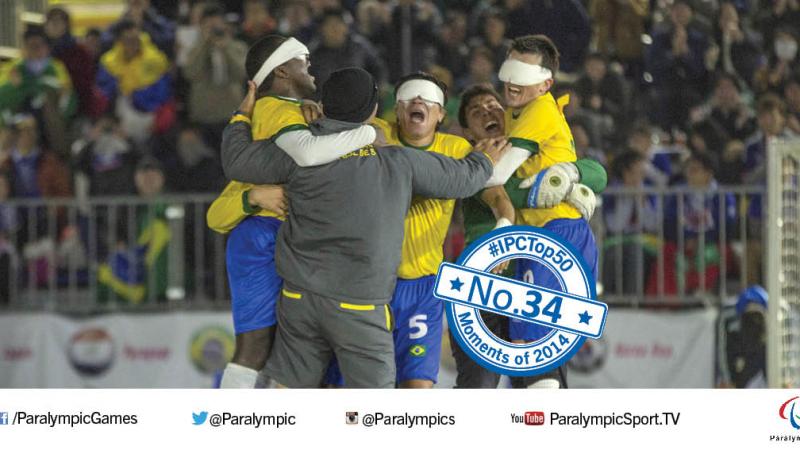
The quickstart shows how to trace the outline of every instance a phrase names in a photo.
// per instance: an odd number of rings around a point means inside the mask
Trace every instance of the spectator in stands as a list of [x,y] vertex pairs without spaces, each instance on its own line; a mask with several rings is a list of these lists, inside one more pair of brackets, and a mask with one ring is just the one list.
[[328,10],[322,15],[319,31],[319,37],[310,43],[309,48],[312,63],[308,71],[315,77],[316,86],[321,86],[333,71],[346,67],[361,67],[371,73],[379,85],[385,82],[387,77],[386,66],[375,48],[363,36],[351,30],[351,23],[352,19],[348,13],[342,10]]
[[[151,298],[160,301],[165,298],[167,285],[167,245],[170,239],[170,232],[165,216],[166,205],[158,200],[163,191],[165,179],[161,164],[154,158],[146,156],[138,163],[135,174],[135,186],[142,203],[135,206],[133,219],[125,216],[130,209],[119,211],[124,217],[116,223],[118,229],[113,235],[116,239],[116,246],[110,250],[108,261],[98,266],[98,295],[100,301],[121,300],[126,303],[139,304]],[[128,224],[134,224],[134,230],[127,229]]]
[[752,183],[765,183],[766,148],[768,140],[775,137],[795,137],[794,133],[787,127],[787,111],[786,104],[779,98],[772,94],[766,94],[759,99],[757,107],[757,120],[759,130],[747,144],[745,156],[745,181]]
[[666,186],[672,174],[672,169],[671,154],[653,144],[653,130],[647,123],[639,122],[633,126],[628,136],[627,143],[629,149],[638,153],[645,159],[645,179],[647,183],[656,186]]
[[[656,200],[655,196],[638,196],[632,193],[624,193],[615,195],[604,196],[603,217],[607,231],[603,252],[603,284],[606,292],[613,294],[631,294],[644,291],[644,278],[649,272],[656,250],[654,237],[658,232],[660,226]],[[631,151],[626,151],[614,158],[611,171],[612,179],[610,186],[627,188],[635,191],[646,187],[645,178],[647,162],[641,154]],[[637,272],[629,270],[632,267],[641,267],[641,278],[632,275]]]
[[756,72],[754,84],[756,92],[763,93],[768,91],[776,93],[782,93],[785,84],[789,79],[800,61],[798,57],[798,36],[794,30],[789,28],[783,28],[775,32],[775,37],[771,55],[769,59],[769,64],[764,66]]
[[585,59],[583,72],[575,84],[575,89],[583,99],[587,108],[596,113],[611,116],[619,133],[624,127],[624,119],[626,111],[625,82],[621,76],[609,70],[605,57],[598,53],[592,53]]
[[375,0],[364,0],[357,3],[355,13],[358,32],[364,36],[370,41],[375,42],[378,40],[377,35],[391,22],[391,11],[388,3]]
[[589,15],[580,0],[562,0],[558,1],[542,0],[529,1],[505,0],[508,11],[509,29],[508,37],[512,39],[526,34],[543,34],[552,39],[560,53],[560,62],[559,71],[569,73],[577,72],[580,68],[589,46],[591,35],[591,27]]
[[241,31],[238,38],[250,46],[263,37],[273,32],[277,26],[277,22],[272,16],[269,9],[269,5],[267,0],[245,0],[243,4],[243,14],[241,27]]
[[388,64],[390,81],[393,82],[405,74],[422,70],[434,62],[435,57],[436,31],[442,27],[442,18],[439,11],[431,0],[399,0],[391,6],[390,14],[391,18],[385,29],[378,38],[382,38],[380,42],[385,46],[385,57]]
[[787,126],[794,134],[800,135],[800,72],[791,77],[787,82],[784,88],[784,96],[786,100],[788,109]]
[[721,127],[730,138],[744,141],[750,137],[756,130],[755,118],[752,109],[742,100],[740,83],[736,77],[724,72],[718,75],[715,81],[712,96],[707,106],[710,110],[708,119]]
[[450,9],[445,12],[445,19],[439,32],[436,45],[437,51],[436,60],[438,64],[448,69],[451,73],[458,74],[464,74],[467,70],[467,61],[470,56],[470,48],[467,44],[467,16],[465,12],[457,9]]
[[224,19],[224,12],[220,7],[212,5],[205,8],[200,24],[200,38],[190,52],[183,72],[190,85],[190,91],[188,103],[189,119],[203,127],[209,143],[216,148],[220,144],[223,129],[227,123],[232,111],[238,107],[246,77],[243,63],[247,52],[245,44],[232,37],[233,32]]
[[457,89],[461,91],[470,85],[479,84],[487,85],[497,90],[499,86],[499,80],[497,77],[497,67],[494,62],[494,58],[490,50],[485,47],[475,47],[470,51],[468,73],[457,81]]
[[[40,145],[36,119],[31,115],[18,115],[10,122],[10,134],[3,140],[9,156],[4,167],[8,176],[11,198],[38,199],[63,198],[72,195],[71,179],[68,168],[56,154]],[[30,281],[38,285],[46,285],[50,279],[49,258],[66,223],[66,212],[62,209],[47,208],[43,207],[21,207],[16,211],[18,232],[15,236],[15,245],[23,250],[26,262],[29,266]],[[50,234],[54,229],[55,235]]]
[[82,44],[88,53],[96,67],[102,54],[102,32],[97,28],[89,28],[82,39]]
[[11,182],[11,195],[16,198],[58,198],[72,196],[72,191],[69,170],[59,157],[52,152],[40,145],[36,119],[31,115],[16,115],[9,125],[10,134],[6,141],[10,157],[6,162]]
[[22,58],[7,64],[0,73],[0,124],[18,112],[32,112],[39,118],[37,122],[48,146],[60,154],[66,154],[65,132],[69,120],[74,114],[77,108],[77,99],[74,93],[69,74],[62,62],[52,58],[49,43],[42,27],[30,26],[23,35]]
[[635,79],[641,74],[643,46],[641,37],[645,32],[645,23],[649,15],[649,0],[591,0],[589,4],[589,12],[593,25],[593,46],[600,53],[607,57],[619,60],[626,68],[626,73]]
[[614,130],[614,124],[611,116],[598,113],[586,107],[584,98],[575,89],[574,85],[564,83],[557,85],[554,95],[557,99],[565,96],[569,96],[569,103],[564,107],[563,112],[569,124],[577,123],[581,123],[589,134],[589,141],[599,143],[602,147]]
[[104,111],[112,111],[119,117],[126,134],[139,144],[146,142],[153,132],[164,132],[174,123],[174,108],[168,59],[133,22],[128,21],[120,24],[115,28],[119,34],[113,48],[101,56],[97,79],[97,84],[103,99]]
[[684,125],[688,117],[688,108],[699,103],[703,97],[706,77],[705,58],[709,37],[698,27],[692,25],[693,11],[687,0],[676,0],[670,10],[670,22],[668,26],[654,32],[652,44],[646,54],[646,70],[652,78],[651,99],[651,117],[658,125],[667,130]]
[[68,71],[78,99],[78,112],[87,115],[95,115],[95,110],[93,96],[93,84],[96,72],[95,61],[86,49],[80,44],[72,34],[70,16],[64,8],[54,7],[47,12],[44,29],[50,41],[53,56],[62,62]]
[[480,31],[480,36],[470,39],[470,46],[474,48],[480,46],[486,47],[492,54],[495,67],[500,67],[506,58],[511,46],[511,39],[507,38],[506,34],[507,30],[507,21],[505,13],[500,8],[491,8],[486,11],[483,16]]
[[310,42],[315,33],[313,18],[308,2],[304,0],[288,0],[282,7],[279,17],[277,32],[280,34],[294,37],[302,42]]
[[133,142],[127,137],[117,118],[109,115],[99,118],[93,126],[86,141],[75,143],[80,148],[75,159],[76,170],[88,178],[89,192],[90,196],[117,195],[130,195],[134,193],[133,178],[136,156]]
[[712,47],[708,56],[708,69],[721,71],[750,84],[753,80],[754,73],[763,62],[763,58],[758,37],[742,25],[735,5],[728,0],[720,5],[720,12],[715,28],[715,43]]
[[[695,153],[700,153],[706,156],[712,160],[715,170],[714,177],[719,180],[722,173],[720,169],[720,164],[725,146],[730,139],[726,131],[714,121],[702,121],[691,125],[688,135],[688,146],[691,151]],[[732,178],[731,174],[725,174],[728,181]]]
[[774,43],[776,31],[782,29],[792,29],[796,32],[800,32],[800,2],[797,0],[767,0],[762,1],[756,18],[756,22],[758,30],[762,34],[765,48],[772,48]]
[[182,126],[171,144],[166,146],[166,151],[162,150],[158,155],[154,149],[154,155],[163,161],[167,177],[166,182],[168,187],[171,191],[192,193],[205,192],[221,192],[225,184],[225,179],[220,165],[216,157],[216,147],[210,146],[204,136],[204,127],[194,124]]
[[124,30],[129,28],[129,23],[133,23],[138,29],[149,35],[149,40],[165,54],[172,57],[174,48],[175,26],[172,22],[158,13],[150,4],[150,0],[127,0],[127,8],[119,20],[110,26],[103,37],[103,49],[108,49],[118,42],[118,37]]
[[[720,237],[724,229],[726,239],[733,236],[736,214],[735,199],[732,193],[720,194],[718,184],[713,175],[717,170],[712,159],[707,155],[700,153],[693,153],[685,163],[683,175],[686,181],[680,185],[690,188],[690,192],[666,197],[664,209],[665,233],[663,281],[666,294],[692,293],[699,290],[714,291],[721,276],[728,276],[720,273],[720,260],[726,259],[726,269],[730,270],[734,266],[730,246],[720,247]],[[658,288],[658,273],[650,273],[648,284],[648,293],[655,294]],[[678,247],[682,239],[683,248]]]
[[585,126],[581,121],[575,121],[570,123],[569,124],[575,145],[576,154],[578,159],[587,158],[593,159],[605,166],[607,161],[607,155],[591,141]]

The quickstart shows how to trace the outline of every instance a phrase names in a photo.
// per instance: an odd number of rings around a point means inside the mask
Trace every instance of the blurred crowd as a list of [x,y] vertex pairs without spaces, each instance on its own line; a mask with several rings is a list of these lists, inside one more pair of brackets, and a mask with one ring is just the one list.
[[[38,232],[24,222],[33,214],[2,205],[6,199],[137,195],[144,198],[170,193],[219,192],[225,183],[218,156],[221,131],[242,97],[246,79],[243,62],[249,45],[271,32],[294,36],[307,44],[311,52],[311,71],[319,87],[333,70],[348,66],[363,66],[379,80],[383,98],[381,115],[392,121],[392,83],[405,74],[423,69],[445,81],[451,92],[444,132],[462,133],[455,119],[461,90],[479,82],[502,88],[496,75],[514,36],[542,33],[553,39],[561,53],[561,69],[553,89],[556,95],[571,96],[566,112],[580,157],[596,158],[608,168],[612,185],[633,188],[684,185],[711,193],[720,185],[763,185],[767,138],[800,134],[800,0],[279,0],[205,1],[127,0],[122,17],[104,29],[91,28],[76,34],[68,11],[58,7],[48,9],[43,26],[28,25],[21,40],[21,58],[0,63],[0,267],[4,264],[9,245],[21,251],[27,231]],[[667,210],[693,220],[689,238],[705,232],[714,241],[733,206],[728,197],[689,197]],[[649,197],[635,206],[632,199],[606,202],[602,217],[610,232],[636,234],[656,230],[655,200]],[[62,242],[76,234],[62,217],[52,227]],[[748,206],[759,219],[760,204]]]

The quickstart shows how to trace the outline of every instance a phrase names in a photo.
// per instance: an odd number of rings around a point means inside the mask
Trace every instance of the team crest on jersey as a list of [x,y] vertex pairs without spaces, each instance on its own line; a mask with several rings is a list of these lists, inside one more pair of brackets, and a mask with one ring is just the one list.
[[[608,310],[607,305],[596,300],[595,281],[592,272],[579,253],[557,235],[547,230],[529,226],[513,226],[499,229],[486,234],[464,251],[456,264],[444,263],[440,266],[433,294],[444,302],[449,326],[456,341],[471,358],[487,369],[510,376],[531,376],[551,371],[566,363],[582,346],[586,338],[599,339],[603,332]],[[551,329],[545,336],[533,342],[522,344],[509,342],[493,334],[484,323],[480,314],[483,310],[544,326]],[[562,289],[555,290],[532,284],[531,280],[521,281],[492,274],[488,271],[500,263],[513,259],[529,259],[543,265],[556,276]]]

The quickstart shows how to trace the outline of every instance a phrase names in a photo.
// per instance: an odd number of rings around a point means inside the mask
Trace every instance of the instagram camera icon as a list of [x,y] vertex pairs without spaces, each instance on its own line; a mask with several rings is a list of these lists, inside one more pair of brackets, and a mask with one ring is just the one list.
[[525,411],[524,422],[527,425],[531,425],[535,426],[544,425],[545,420],[544,416],[544,412],[540,411],[530,411],[526,412]]

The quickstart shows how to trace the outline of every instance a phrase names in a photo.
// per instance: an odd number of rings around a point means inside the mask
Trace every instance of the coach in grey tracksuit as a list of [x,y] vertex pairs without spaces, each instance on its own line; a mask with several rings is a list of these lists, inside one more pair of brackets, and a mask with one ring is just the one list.
[[[271,357],[267,364],[267,373],[279,382],[290,387],[319,387],[331,357],[335,353],[347,387],[394,387],[395,379],[391,317],[388,307],[394,288],[401,252],[404,219],[413,195],[437,198],[459,198],[471,196],[483,187],[492,173],[492,159],[484,152],[474,152],[460,160],[410,148],[366,146],[324,166],[301,168],[287,155],[266,141],[252,143],[250,126],[243,121],[228,125],[223,136],[222,157],[227,176],[238,181],[260,184],[286,184],[290,202],[288,217],[278,233],[276,248],[276,268],[285,282],[278,306],[278,333]],[[348,92],[347,102],[359,105],[358,96],[352,93],[354,85],[362,85],[366,76],[373,87],[372,77],[360,69],[344,69],[333,74],[323,88],[323,106],[328,117],[335,116],[329,110],[342,110],[341,105],[333,103],[337,93]],[[329,118],[318,120],[309,126],[316,135],[330,134],[359,126],[352,115],[340,114],[353,121],[340,121]],[[372,112],[378,95],[366,92],[372,97],[367,104]]]

